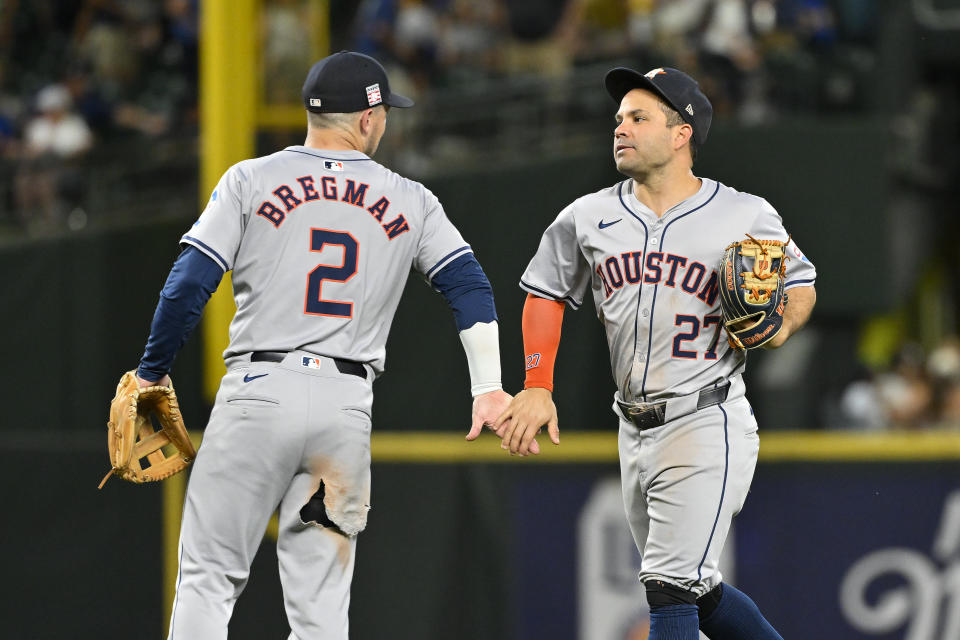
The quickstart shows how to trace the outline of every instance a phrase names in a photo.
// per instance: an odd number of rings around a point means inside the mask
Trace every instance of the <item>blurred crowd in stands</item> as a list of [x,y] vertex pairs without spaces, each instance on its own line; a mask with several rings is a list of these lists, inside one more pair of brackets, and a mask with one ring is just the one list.
[[843,391],[840,401],[840,414],[836,423],[846,428],[870,431],[892,429],[914,429],[937,428],[960,430],[960,339],[952,335],[941,342],[927,354],[917,343],[907,343],[900,348],[890,366],[876,371],[866,371]]
[[[6,226],[33,236],[86,226],[85,199],[94,171],[88,166],[98,150],[124,139],[143,142],[142,156],[150,155],[150,140],[169,135],[195,135],[197,80],[197,0],[6,0],[0,4],[0,154],[4,178],[0,188],[0,213]],[[121,162],[136,163],[142,158],[126,156]]]
[[869,0],[363,0],[357,13],[352,47],[396,64],[420,91],[471,82],[493,76],[528,74],[561,76],[579,65],[608,60],[628,60],[637,68],[677,66],[700,78],[719,115],[735,115],[753,121],[766,117],[770,108],[846,108],[858,106],[856,72],[841,67],[871,66],[868,46],[874,36],[876,12]]
[[[369,53],[389,65],[400,86],[419,97],[473,83],[527,75],[558,79],[583,64],[618,60],[636,67],[677,66],[696,74],[715,103],[717,115],[757,123],[782,110],[861,109],[857,71],[868,72],[875,17],[867,0],[355,0],[330,0],[330,49],[350,48]],[[37,235],[85,225],[84,198],[89,187],[91,156],[110,143],[196,135],[199,0],[7,0],[0,3],[0,158],[4,168],[0,194],[0,228]],[[296,100],[311,49],[310,21],[304,18],[318,4],[309,0],[263,0],[264,96],[267,102]],[[150,154],[145,152],[123,162],[136,162]]]

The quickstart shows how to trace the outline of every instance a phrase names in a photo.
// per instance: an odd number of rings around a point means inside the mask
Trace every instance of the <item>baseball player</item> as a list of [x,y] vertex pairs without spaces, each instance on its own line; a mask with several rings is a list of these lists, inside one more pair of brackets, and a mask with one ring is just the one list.
[[[651,640],[696,640],[699,628],[712,640],[760,640],[781,638],[747,595],[724,583],[717,566],[733,516],[742,508],[754,472],[758,451],[757,424],[744,390],[745,352],[732,348],[722,336],[717,271],[725,245],[746,237],[788,240],[780,217],[768,202],[692,173],[697,148],[706,141],[713,109],[692,78],[675,69],[655,69],[646,74],[619,67],[606,74],[605,88],[618,105],[613,149],[616,166],[629,179],[572,202],[547,229],[520,283],[528,293],[522,319],[527,372],[525,386],[494,425],[505,449],[521,455],[534,453],[535,435],[544,424],[552,441],[559,445],[557,413],[552,399],[554,363],[565,305],[578,309],[588,288],[592,290],[596,310],[606,332],[617,390],[613,409],[618,417],[623,499],[630,527],[642,558],[640,577],[651,609]],[[791,241],[783,326],[767,346],[779,347],[808,320],[814,304],[815,268]]]
[[357,536],[366,525],[370,499],[370,440],[373,379],[383,373],[388,331],[411,267],[423,275],[452,307],[468,361],[474,400],[470,440],[507,407],[510,397],[501,390],[497,318],[490,284],[471,251],[432,192],[370,160],[383,134],[390,107],[412,107],[412,100],[392,92],[384,69],[373,57],[342,51],[313,65],[302,88],[308,124],[305,144],[236,164],[223,175],[200,218],[181,238],[183,248],[162,291],[138,374],[141,386],[166,383],[174,356],[225,272],[231,270],[237,311],[229,330],[230,341],[224,355],[227,366],[188,485],[181,529],[177,586],[169,630],[169,639],[225,639],[233,605],[245,586],[251,564],[272,513],[279,507],[278,560],[291,639],[347,639],[348,607]]

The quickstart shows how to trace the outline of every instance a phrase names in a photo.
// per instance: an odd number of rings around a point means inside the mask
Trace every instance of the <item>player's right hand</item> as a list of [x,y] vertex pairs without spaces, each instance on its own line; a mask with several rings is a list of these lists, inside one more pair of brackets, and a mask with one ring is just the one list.
[[494,421],[508,406],[513,397],[502,390],[497,390],[479,395],[474,398],[472,412],[472,423],[471,428],[466,438],[469,441],[475,440],[480,434],[484,426],[492,427]]
[[501,448],[509,450],[513,454],[525,456],[531,453],[536,454],[540,452],[539,446],[534,438],[543,426],[546,425],[550,439],[555,445],[559,445],[559,432],[557,411],[550,391],[543,388],[530,388],[522,391],[515,396],[505,411],[498,417],[493,426],[498,436],[502,437]]

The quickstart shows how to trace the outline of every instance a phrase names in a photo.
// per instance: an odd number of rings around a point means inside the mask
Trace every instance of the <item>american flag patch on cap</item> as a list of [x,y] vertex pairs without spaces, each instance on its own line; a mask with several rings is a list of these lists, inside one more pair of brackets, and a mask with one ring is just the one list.
[[377,83],[366,87],[366,91],[368,103],[369,106],[374,106],[381,103],[382,99],[380,90],[378,82]]

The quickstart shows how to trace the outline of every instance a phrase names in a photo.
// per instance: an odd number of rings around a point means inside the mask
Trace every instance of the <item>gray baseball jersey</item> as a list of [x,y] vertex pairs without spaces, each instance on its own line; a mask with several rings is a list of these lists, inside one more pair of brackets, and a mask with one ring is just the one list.
[[[564,209],[544,234],[538,250],[522,277],[521,286],[535,295],[564,301],[578,309],[588,288],[592,289],[596,313],[605,327],[618,401],[637,407],[639,403],[663,404],[664,421],[642,429],[627,419],[617,401],[613,407],[619,418],[619,446],[624,503],[628,522],[642,558],[640,580],[660,580],[702,595],[720,583],[719,559],[732,519],[742,506],[750,486],[758,454],[757,424],[744,393],[742,378],[746,355],[730,348],[722,332],[717,269],[726,245],[746,237],[786,240],[788,236],[776,211],[764,199],[740,192],[705,178],[698,192],[658,217],[635,197],[630,179],[579,199]],[[792,241],[788,247],[787,288],[814,284],[815,268]]]
[[197,247],[227,270],[232,270],[237,311],[230,328],[230,342],[225,354],[226,359],[253,351],[288,351],[296,349],[370,363],[379,374],[384,368],[386,338],[411,267],[429,277],[449,262],[471,250],[446,215],[437,198],[422,185],[390,171],[358,151],[321,151],[296,145],[262,158],[242,161],[226,172],[194,227],[181,240]]
[[[686,395],[743,372],[745,355],[729,347],[723,338],[719,302],[718,265],[725,246],[750,234],[758,238],[786,240],[788,236],[774,207],[761,198],[732,189],[712,180],[703,179],[699,192],[658,217],[634,197],[631,179],[578,199],[564,209],[544,233],[538,250],[522,277],[520,286],[536,295],[564,301],[578,309],[589,286],[592,290],[597,315],[605,327],[614,378],[622,401],[650,401],[673,396]],[[787,288],[814,283],[815,269],[792,241],[788,249]]]
[[346,640],[356,536],[365,527],[370,501],[370,436],[372,425],[372,374],[383,372],[387,333],[411,267],[428,277],[471,250],[446,216],[437,199],[421,185],[389,171],[360,152],[291,147],[269,156],[241,162],[226,172],[196,224],[182,238],[232,273],[237,310],[225,356],[228,365],[189,480],[181,529],[177,588],[168,638],[225,640],[233,606],[243,588],[270,516],[279,508],[278,560],[291,639]]

